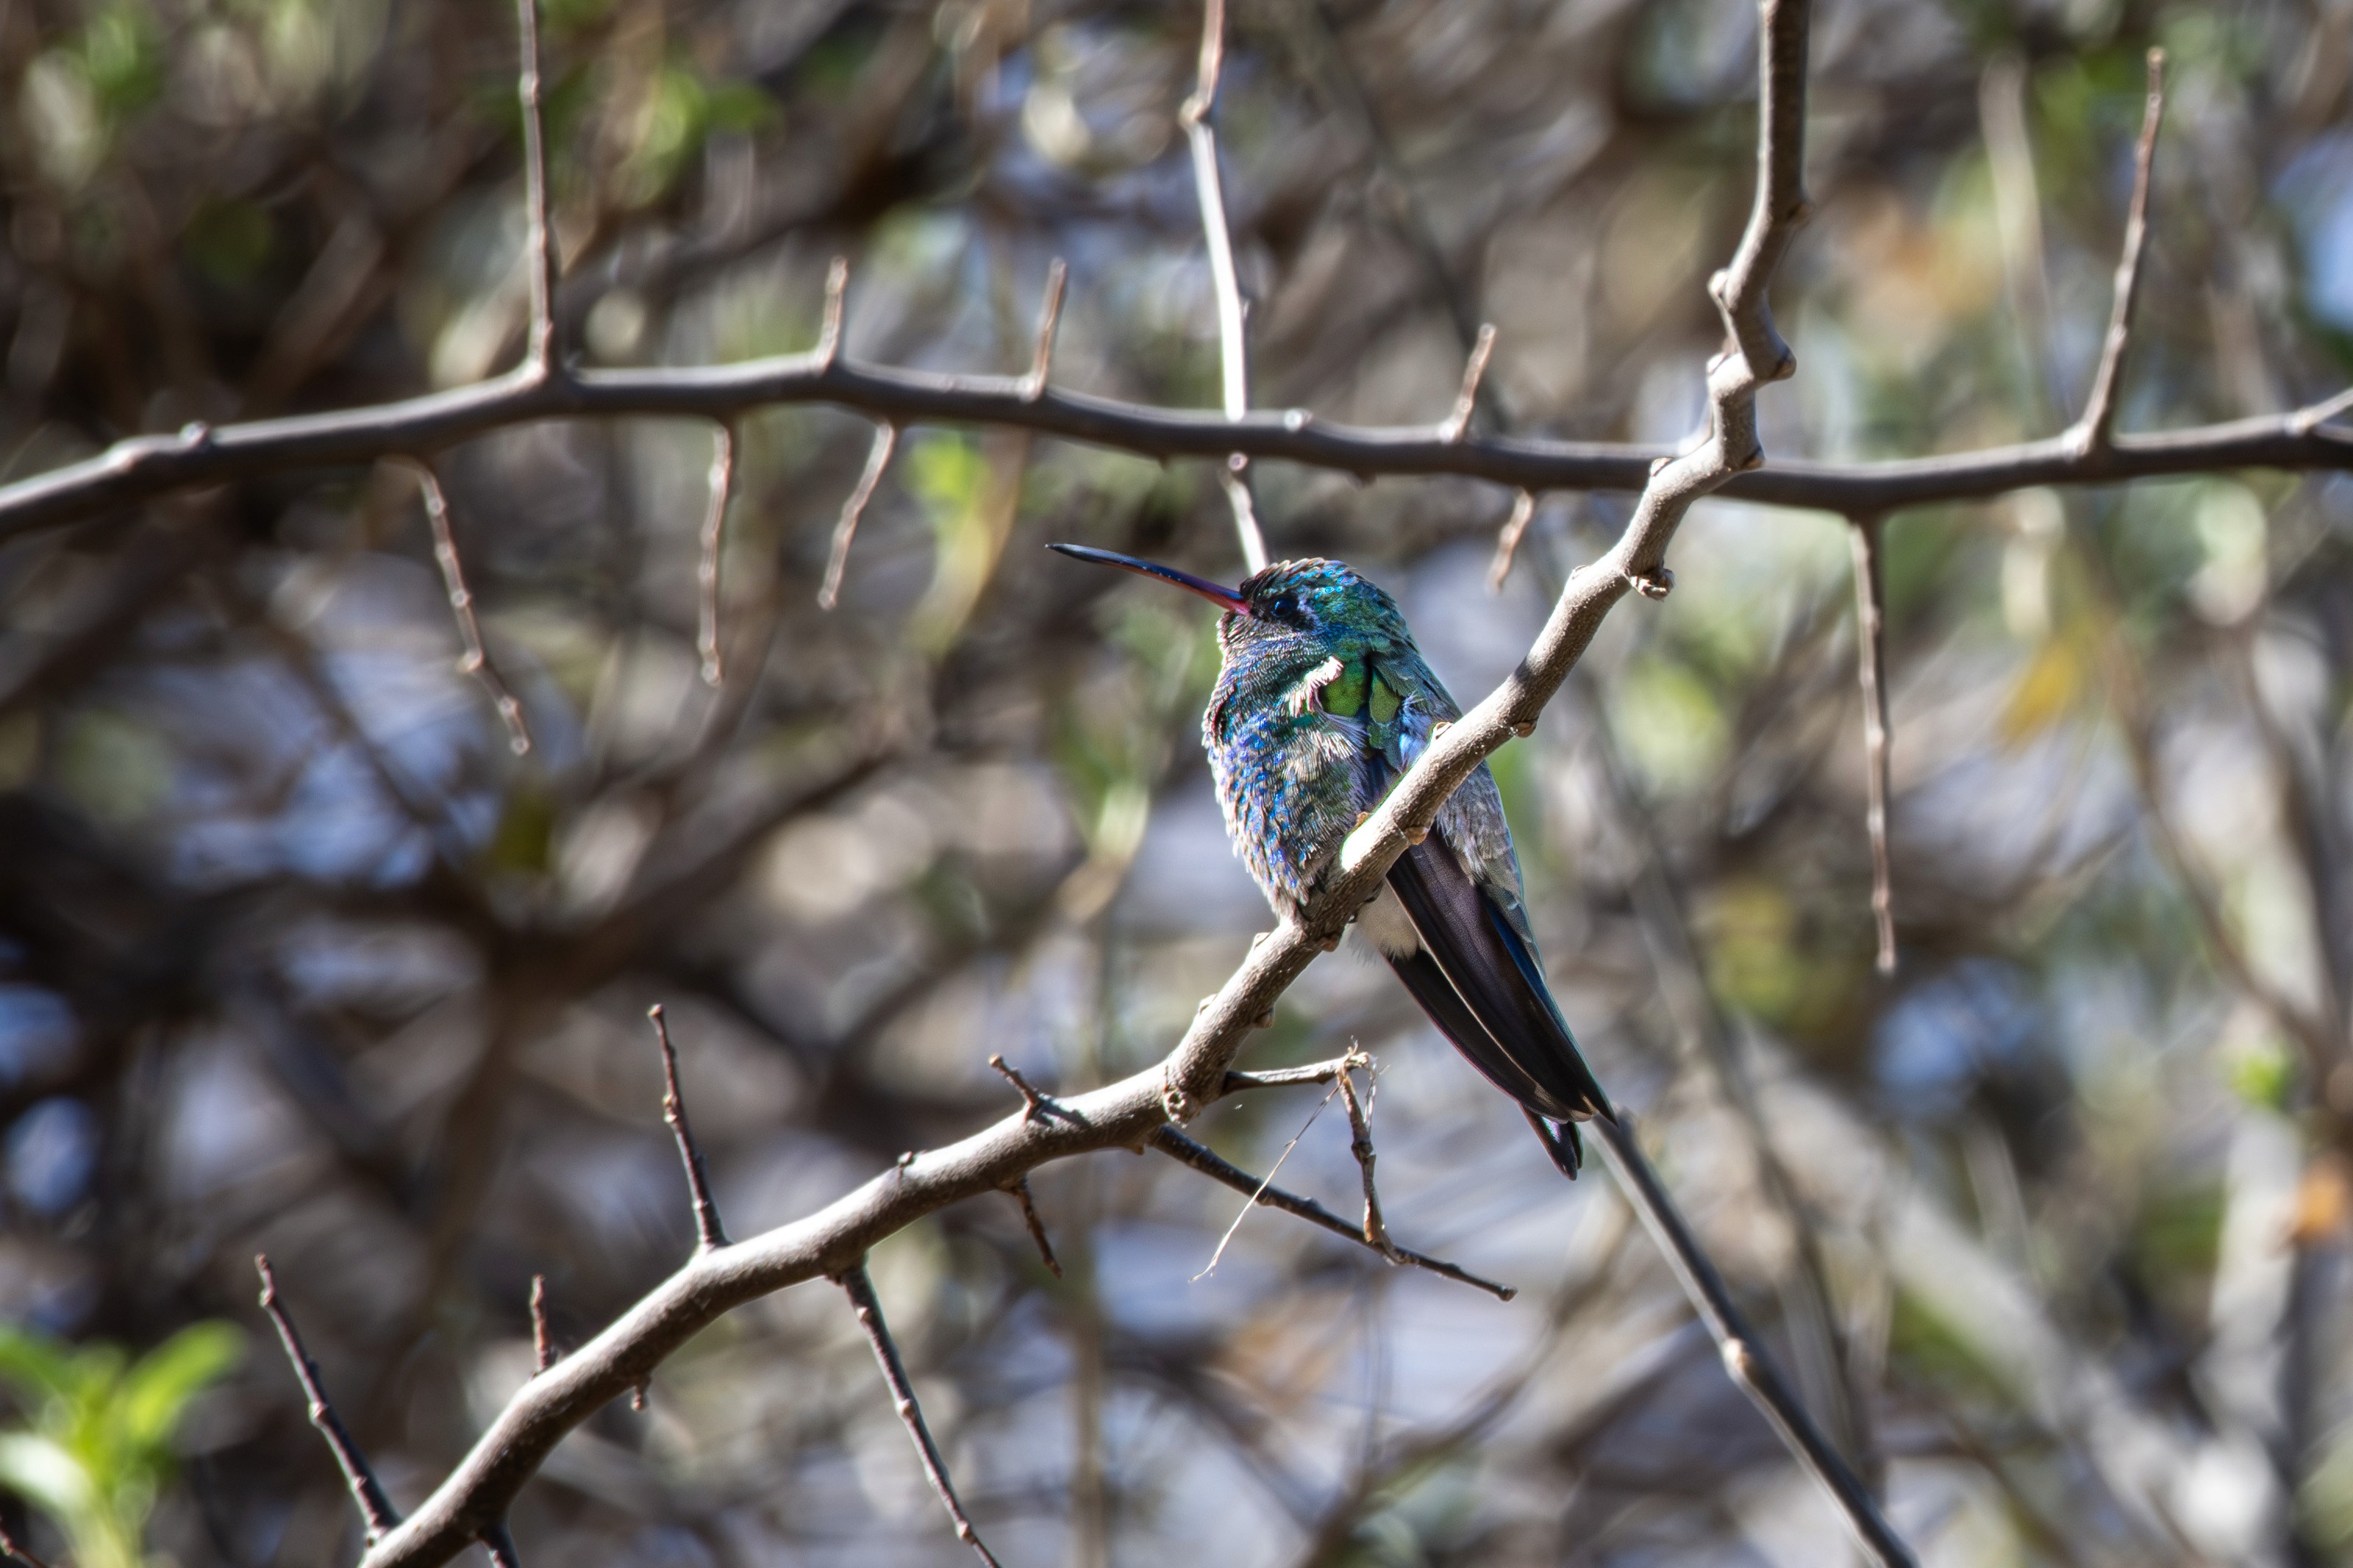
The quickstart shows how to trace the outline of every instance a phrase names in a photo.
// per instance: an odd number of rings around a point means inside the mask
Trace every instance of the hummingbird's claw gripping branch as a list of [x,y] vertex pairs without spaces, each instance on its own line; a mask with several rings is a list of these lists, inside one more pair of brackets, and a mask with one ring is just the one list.
[[[1270,1184],[1230,1163],[1204,1145],[1164,1123],[1152,1133],[1149,1142],[1161,1152],[1250,1199],[1258,1205],[1294,1215],[1356,1244],[1380,1250],[1365,1237],[1362,1229],[1315,1202]],[[1450,1263],[1408,1248],[1393,1247],[1390,1258],[1489,1293],[1502,1300],[1513,1300],[1517,1289],[1492,1281]]]
[[690,1187],[698,1231],[698,1251],[707,1252],[730,1245],[712,1194],[704,1155],[694,1139],[679,1085],[676,1053],[670,1039],[662,1005],[658,1003],[649,1007],[647,1015],[654,1028],[663,1061],[665,1089],[662,1114],[675,1139]]
[[850,1300],[860,1326],[865,1331],[892,1396],[896,1411],[915,1446],[927,1479],[946,1508],[958,1538],[971,1546],[987,1568],[1002,1567],[978,1536],[956,1494],[943,1458],[916,1399],[897,1347],[883,1316],[863,1258],[835,1278]]
[[2072,450],[2084,457],[2111,448],[2121,373],[2129,344],[2141,263],[2147,237],[2147,215],[2155,150],[2164,110],[2164,50],[2152,47],[2147,55],[2147,87],[2143,122],[2136,148],[2135,175],[2119,258],[2114,280],[2111,315],[2095,375],[2082,415],[2066,437]]
[[463,649],[457,668],[479,682],[508,731],[511,751],[519,757],[527,754],[533,747],[518,700],[510,692],[490,660],[455,542],[449,506],[434,468],[421,459],[410,458],[405,461],[418,483],[431,532],[435,558]]
[[273,1273],[267,1254],[257,1254],[255,1263],[262,1286],[258,1302],[270,1320],[306,1397],[309,1418],[331,1448],[362,1517],[366,1542],[372,1547],[398,1525],[399,1517],[354,1439],[334,1410],[324,1391],[316,1363],[311,1358],[291,1320],[280,1300]]

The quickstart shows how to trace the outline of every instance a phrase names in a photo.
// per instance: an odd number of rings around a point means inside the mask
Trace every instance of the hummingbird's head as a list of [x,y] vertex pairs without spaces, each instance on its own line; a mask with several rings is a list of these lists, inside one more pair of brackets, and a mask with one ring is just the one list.
[[1366,646],[1408,643],[1410,639],[1401,613],[1389,595],[1343,562],[1319,558],[1275,563],[1247,578],[1238,588],[1229,588],[1168,566],[1089,547],[1057,542],[1048,547],[1076,559],[1113,566],[1159,579],[1208,599],[1226,612],[1219,624],[1220,644],[1229,653],[1271,644],[1303,643],[1324,655]]

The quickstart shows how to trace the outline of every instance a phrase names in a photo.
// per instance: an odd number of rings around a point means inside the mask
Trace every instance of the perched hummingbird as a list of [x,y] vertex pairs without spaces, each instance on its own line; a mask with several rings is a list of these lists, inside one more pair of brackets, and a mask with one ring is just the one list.
[[[1435,726],[1459,718],[1461,710],[1420,656],[1398,605],[1387,593],[1343,563],[1320,558],[1274,563],[1231,589],[1167,566],[1081,545],[1049,546],[1073,558],[1136,572],[1194,592],[1219,606],[1220,673],[1203,721],[1203,735],[1227,828],[1240,858],[1279,912],[1293,913],[1322,889],[1347,835],[1427,746]],[[1524,908],[1521,874],[1493,776],[1483,763],[1440,809],[1432,833],[1394,862],[1383,889],[1355,921],[1436,1026],[1490,1081],[1517,1100],[1556,1165],[1574,1180],[1583,1155],[1576,1122],[1613,1114],[1547,989]]]

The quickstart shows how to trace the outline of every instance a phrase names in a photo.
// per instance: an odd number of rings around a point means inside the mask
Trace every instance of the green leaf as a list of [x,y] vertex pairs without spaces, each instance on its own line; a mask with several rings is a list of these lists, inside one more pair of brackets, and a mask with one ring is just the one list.
[[137,1363],[124,1378],[116,1403],[116,1419],[121,1431],[133,1449],[159,1448],[168,1445],[191,1401],[237,1365],[244,1353],[245,1335],[234,1323],[217,1320],[196,1323],[180,1331]]
[[72,1526],[88,1520],[99,1510],[98,1492],[90,1473],[72,1453],[54,1439],[29,1432],[0,1433],[0,1484],[16,1492],[63,1524]]
[[58,1342],[29,1331],[0,1324],[0,1380],[11,1385],[28,1405],[73,1398],[81,1388],[83,1376],[70,1351]]

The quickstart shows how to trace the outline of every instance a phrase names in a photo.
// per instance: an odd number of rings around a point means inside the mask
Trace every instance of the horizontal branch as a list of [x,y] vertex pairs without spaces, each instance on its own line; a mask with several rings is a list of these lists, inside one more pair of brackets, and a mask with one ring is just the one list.
[[[383,405],[126,438],[96,456],[0,487],[0,539],[79,520],[163,494],[291,469],[347,468],[425,452],[517,425],[563,417],[675,416],[726,421],[760,407],[822,403],[892,423],[1016,427],[1150,458],[1225,459],[1233,453],[1366,476],[1462,476],[1532,490],[1641,490],[1664,449],[1630,445],[1472,437],[1453,441],[1430,425],[1377,427],[1324,423],[1303,410],[1252,412],[1235,421],[1211,411],[1164,408],[1048,388],[1032,396],[1027,376],[960,376],[860,363],[814,352],[718,366],[586,371],[558,376],[526,370],[473,385]],[[1747,500],[1858,515],[1989,496],[2025,487],[2093,484],[2242,468],[2353,470],[2353,432],[2321,424],[2309,410],[2114,439],[2085,452],[2066,435],[1980,451],[1853,464],[1783,461],[1733,476],[1721,493]]]

